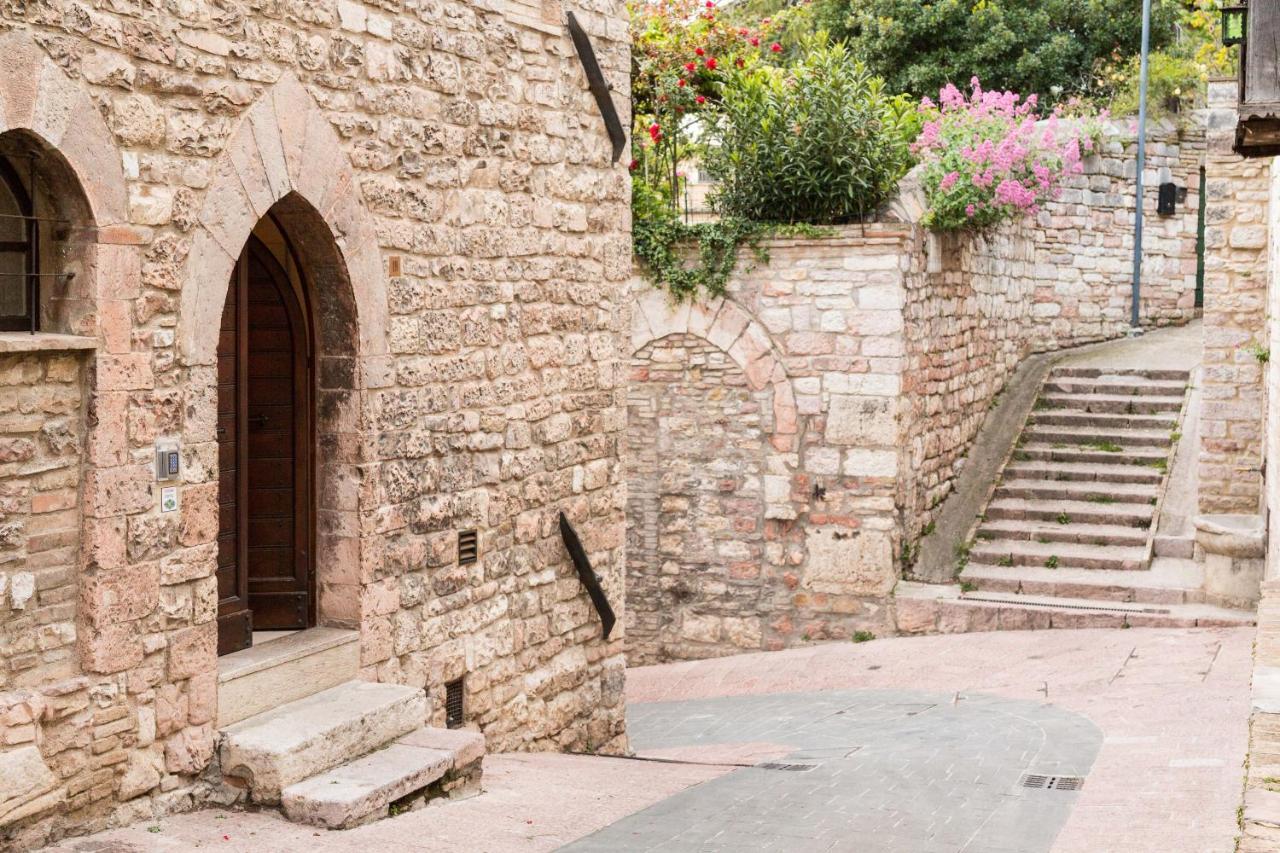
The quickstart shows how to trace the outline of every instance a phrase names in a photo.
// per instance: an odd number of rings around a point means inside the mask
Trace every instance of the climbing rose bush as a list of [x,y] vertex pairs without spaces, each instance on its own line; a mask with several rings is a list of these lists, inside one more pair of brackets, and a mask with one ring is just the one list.
[[984,229],[1014,218],[1035,215],[1045,202],[1059,196],[1063,178],[1083,172],[1082,158],[1094,150],[1100,135],[1099,117],[1064,121],[1061,107],[1043,121],[1036,113],[1037,97],[1033,94],[1024,99],[1014,92],[983,91],[977,77],[972,78],[969,97],[950,84],[941,90],[938,103],[923,98],[920,108],[926,120],[912,148],[921,165],[921,179],[928,206],[924,224],[937,230]]

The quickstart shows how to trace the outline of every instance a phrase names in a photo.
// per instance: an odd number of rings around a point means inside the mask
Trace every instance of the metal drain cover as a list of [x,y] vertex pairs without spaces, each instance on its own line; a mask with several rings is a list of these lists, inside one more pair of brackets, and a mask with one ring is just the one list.
[[773,762],[763,762],[753,766],[757,768],[769,770],[788,771],[801,772],[815,770],[818,764],[812,764]]
[[1041,774],[1024,774],[1019,785],[1024,788],[1048,790],[1076,791],[1081,789],[1084,783],[1084,777]]

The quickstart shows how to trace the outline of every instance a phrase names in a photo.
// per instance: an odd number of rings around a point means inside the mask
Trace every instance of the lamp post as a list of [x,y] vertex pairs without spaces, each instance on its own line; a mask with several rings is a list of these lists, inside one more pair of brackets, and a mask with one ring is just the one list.
[[1146,129],[1151,5],[1151,0],[1144,0],[1143,4],[1137,153],[1135,220],[1131,306],[1131,335],[1141,334],[1139,311],[1140,302],[1142,259],[1144,182]]

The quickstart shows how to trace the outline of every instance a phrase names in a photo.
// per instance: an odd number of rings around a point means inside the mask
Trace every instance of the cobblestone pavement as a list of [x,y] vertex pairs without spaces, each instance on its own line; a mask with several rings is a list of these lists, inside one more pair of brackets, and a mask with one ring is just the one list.
[[656,851],[898,851],[920,853],[1048,851],[1078,794],[1064,790],[1029,790],[1018,785],[1023,773],[1086,776],[1102,741],[1102,732],[1085,718],[1041,703],[984,696],[896,690],[859,690],[746,696],[635,705],[628,718],[634,744],[642,749],[754,741],[789,745],[785,757],[714,780],[625,819],[568,848],[573,851],[651,850]]
[[[880,640],[631,669],[627,686],[635,747],[644,756],[705,763],[669,763],[583,756],[503,754],[486,758],[485,794],[344,832],[325,832],[284,822],[273,815],[211,809],[63,842],[58,853],[130,853],[203,849],[252,853],[407,850],[506,853],[553,850],[578,839],[572,850],[643,850],[663,820],[681,820],[690,833],[662,847],[671,851],[804,850],[835,838],[841,851],[1027,850],[1060,853],[1226,853],[1233,850],[1247,732],[1252,629],[1193,630],[1135,629],[989,633]],[[1017,773],[1032,767],[1087,775],[1080,793],[1019,792]],[[737,768],[763,761],[818,765],[810,771]]]

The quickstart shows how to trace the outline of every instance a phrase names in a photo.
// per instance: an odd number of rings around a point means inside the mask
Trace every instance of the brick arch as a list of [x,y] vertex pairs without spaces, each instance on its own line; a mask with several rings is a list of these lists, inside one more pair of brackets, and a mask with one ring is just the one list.
[[276,203],[290,196],[302,200],[319,214],[337,248],[356,312],[358,357],[381,355],[387,352],[387,304],[380,249],[372,217],[363,206],[352,167],[327,117],[296,77],[287,73],[246,112],[216,163],[184,271],[179,329],[181,353],[188,365],[209,365],[216,360],[218,329],[231,271],[255,225]]
[[772,387],[774,430],[769,442],[779,451],[795,450],[799,421],[793,387],[768,331],[736,302],[723,298],[711,299],[704,303],[684,303],[673,305],[666,294],[656,289],[645,293],[636,302],[632,315],[631,350],[634,354],[652,341],[674,334],[688,334],[705,339],[726,352],[743,371],[752,390],[759,391]]
[[100,112],[82,83],[69,77],[45,52],[26,30],[11,30],[0,35],[0,131],[23,130],[33,134],[64,159],[74,173],[87,202],[101,241],[110,241],[112,227],[127,223],[128,196],[118,147]]

